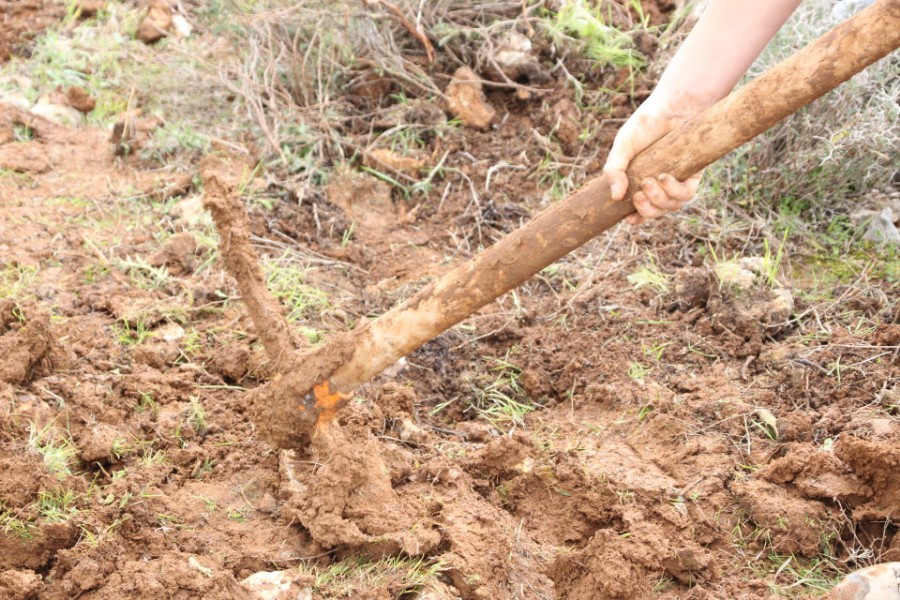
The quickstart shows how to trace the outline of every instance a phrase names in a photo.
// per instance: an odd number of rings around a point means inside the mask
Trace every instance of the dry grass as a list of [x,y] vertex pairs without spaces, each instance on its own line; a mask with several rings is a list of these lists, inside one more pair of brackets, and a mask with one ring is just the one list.
[[[891,54],[838,88],[780,123],[718,164],[713,170],[712,177],[719,180],[717,187],[724,196],[750,208],[759,203],[801,201],[805,206],[832,204],[836,201],[888,185],[900,162],[900,108],[896,100],[900,93],[900,58]],[[752,67],[749,77],[754,77],[829,30],[836,23],[820,3],[804,3]]]

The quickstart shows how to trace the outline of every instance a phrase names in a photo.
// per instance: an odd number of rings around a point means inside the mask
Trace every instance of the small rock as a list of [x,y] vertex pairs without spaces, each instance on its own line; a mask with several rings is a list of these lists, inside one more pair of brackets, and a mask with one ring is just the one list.
[[873,434],[879,437],[889,437],[893,432],[895,428],[894,420],[887,418],[874,418],[870,423]]
[[212,576],[214,570],[202,564],[196,556],[190,556],[188,560],[189,566],[202,574],[207,577]]
[[721,285],[742,290],[746,290],[752,288],[756,280],[756,276],[752,271],[742,267],[739,263],[732,261],[724,261],[715,265],[714,272]]
[[488,130],[497,117],[496,110],[488,103],[484,94],[480,77],[468,67],[460,67],[455,72],[453,78],[446,91],[447,99],[447,110],[454,116],[460,118],[465,126],[483,130]]
[[172,341],[176,341],[183,338],[185,335],[185,330],[178,323],[167,323],[154,330],[154,336],[168,342]]
[[186,198],[175,204],[171,209],[170,214],[182,221],[189,227],[194,227],[202,222],[205,218],[206,213],[203,204],[201,196],[197,195]]
[[194,29],[183,15],[175,14],[172,18],[172,28],[177,38],[182,39],[189,37]]
[[239,583],[250,595],[253,600],[299,600],[311,598],[312,590],[305,578],[301,575],[287,571],[275,571],[271,572],[256,572],[243,580]]
[[532,53],[532,42],[527,36],[515,31],[508,31],[501,38],[493,54],[494,61],[508,79],[517,81],[523,78],[531,81],[543,79],[539,61]]
[[900,600],[900,561],[890,563],[884,563],[863,569],[850,574],[836,587],[832,590],[828,597],[832,600]]
[[764,322],[772,325],[786,322],[789,318],[794,308],[794,302],[793,297],[790,291],[784,288],[772,289],[770,296],[763,309],[764,317]]
[[81,112],[69,105],[68,100],[65,95],[55,92],[54,93],[43,95],[38,101],[30,110],[32,114],[46,119],[57,124],[71,126],[75,126],[83,122],[83,116]]
[[852,224],[858,227],[867,222],[874,217],[880,212],[865,208],[861,208],[849,214],[849,218]]
[[0,104],[10,106],[27,112],[31,108],[31,103],[24,94],[17,92],[4,92],[0,91]]
[[154,43],[167,36],[169,31],[173,26],[173,12],[166,2],[158,0],[152,3],[146,15],[139,25],[136,34],[137,39],[145,43],[150,44]]
[[831,10],[832,17],[836,23],[845,20],[860,10],[868,6],[874,2],[874,0],[837,0],[834,4]]
[[85,114],[90,112],[96,107],[96,99],[91,96],[85,89],[78,86],[71,86],[66,90],[65,95],[69,106]]
[[0,88],[6,88],[0,90],[0,104],[5,104],[26,111],[30,110],[31,104],[27,97],[27,93],[33,89],[33,83],[31,79],[21,76],[12,75],[8,76],[0,77]]
[[750,256],[748,257],[742,257],[737,261],[740,267],[757,275],[763,274],[767,263],[767,259],[759,256]]
[[27,77],[19,75],[10,75],[6,76],[0,77],[0,86],[11,88],[16,88],[17,91],[26,92],[33,89],[33,81]]
[[866,240],[878,243],[883,243],[900,244],[900,232],[894,224],[894,219],[892,211],[889,207],[884,207],[871,221],[863,237]]

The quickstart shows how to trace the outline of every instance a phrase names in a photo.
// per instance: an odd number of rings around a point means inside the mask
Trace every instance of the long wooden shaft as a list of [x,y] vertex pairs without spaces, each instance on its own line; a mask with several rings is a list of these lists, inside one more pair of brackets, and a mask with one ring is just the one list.
[[[396,361],[620,221],[634,210],[631,201],[612,202],[608,183],[601,177],[593,180],[477,256],[440,278],[392,310],[309,354],[290,371],[260,389],[254,411],[259,427],[270,430],[270,439],[281,445],[296,444],[332,418],[351,392]],[[880,0],[662,138],[632,161],[629,172],[632,191],[644,177],[668,173],[680,179],[692,175],[756,136],[900,46],[900,0]],[[315,394],[308,394],[316,383]]]

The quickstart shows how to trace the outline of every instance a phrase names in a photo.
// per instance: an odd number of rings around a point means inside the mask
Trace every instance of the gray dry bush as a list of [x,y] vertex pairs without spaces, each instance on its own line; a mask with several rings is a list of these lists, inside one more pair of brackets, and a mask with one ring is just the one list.
[[[710,174],[714,190],[747,206],[764,199],[782,200],[787,199],[824,204],[887,186],[900,163],[900,57],[895,52],[859,74],[851,80],[787,119],[716,165]],[[748,77],[754,77],[781,61],[837,24],[827,3],[804,2],[752,67]]]
[[[598,17],[591,27],[575,27],[572,22],[585,23],[561,9],[578,3],[504,1],[478,4],[467,0],[326,2],[319,0],[261,0],[243,13],[240,27],[233,28],[242,52],[236,53],[222,78],[242,103],[244,113],[263,149],[269,167],[280,174],[301,197],[327,180],[330,169],[354,160],[373,147],[388,145],[392,150],[431,149],[430,142],[457,124],[441,112],[447,84],[457,67],[468,66],[481,76],[485,87],[538,95],[552,91],[542,77],[510,80],[497,65],[493,57],[506,32],[527,34],[543,62],[543,77],[564,78],[575,90],[579,109],[608,112],[611,92],[634,83],[633,76],[623,83],[615,78],[622,67],[637,71],[646,65],[635,43],[644,34],[671,38],[678,28],[671,24],[664,33],[633,15],[628,3],[606,3],[587,18]],[[395,183],[410,187],[419,180],[395,171],[387,173]],[[600,149],[588,148],[575,168],[582,169]],[[585,72],[570,73],[574,63],[590,73],[591,84],[585,84]],[[601,20],[616,23],[623,31],[602,25]]]

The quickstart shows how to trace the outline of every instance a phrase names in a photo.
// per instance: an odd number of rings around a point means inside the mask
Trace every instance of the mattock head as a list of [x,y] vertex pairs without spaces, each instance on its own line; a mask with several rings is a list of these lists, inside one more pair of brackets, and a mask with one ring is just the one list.
[[[314,386],[311,394],[307,394],[304,404],[311,401],[313,410],[315,410],[317,415],[315,426],[317,432],[326,428],[332,423],[339,409],[341,408],[352,398],[353,394],[346,394],[336,391],[332,391],[330,381],[326,379]],[[302,404],[300,409],[305,409]]]

